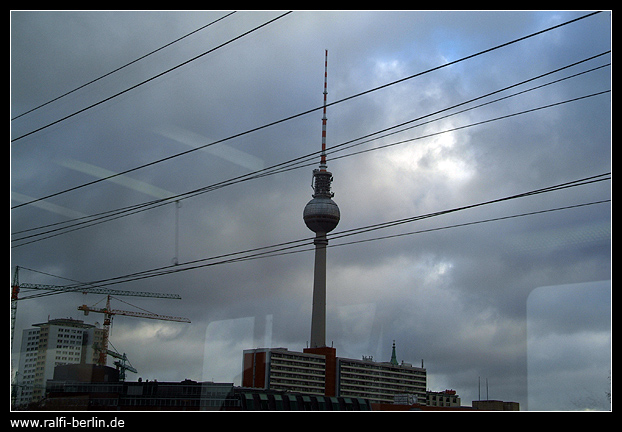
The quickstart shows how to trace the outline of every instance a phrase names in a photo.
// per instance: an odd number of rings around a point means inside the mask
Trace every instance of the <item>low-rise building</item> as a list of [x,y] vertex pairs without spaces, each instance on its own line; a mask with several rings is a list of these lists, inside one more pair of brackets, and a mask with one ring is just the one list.
[[517,402],[509,402],[498,400],[478,400],[472,402],[472,407],[478,410],[491,411],[520,411],[520,404]]
[[457,407],[461,406],[461,398],[457,395],[455,390],[443,390],[445,391],[436,392],[428,391],[426,394],[426,406],[443,407]]
[[392,403],[396,394],[411,394],[422,400],[426,399],[426,368],[416,367],[408,363],[398,363],[395,357],[395,344],[390,362],[376,362],[370,359],[357,360],[337,357],[335,349],[331,347],[313,348],[306,349],[302,352],[290,351],[285,348],[262,348],[245,350],[243,354],[243,362],[242,387],[299,392],[311,395],[335,396],[350,398],[362,398],[374,403]]
[[40,402],[34,409],[44,410],[83,411],[206,411],[233,409],[239,402],[230,398],[233,387],[232,383],[199,382],[191,380],[176,382],[143,381],[89,382],[59,379],[54,379],[47,382],[46,398]]

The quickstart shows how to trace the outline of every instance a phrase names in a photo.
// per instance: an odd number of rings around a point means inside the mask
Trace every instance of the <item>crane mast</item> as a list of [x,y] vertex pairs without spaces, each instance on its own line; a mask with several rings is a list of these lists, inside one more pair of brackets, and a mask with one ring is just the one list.
[[137,371],[129,362],[125,353],[121,354],[111,350],[107,350],[107,354],[120,360],[115,361],[114,364],[119,370],[119,381],[125,381],[125,372],[128,371],[135,373],[137,373]]
[[153,313],[130,311],[118,310],[110,308],[110,302],[111,296],[108,294],[105,308],[96,308],[85,305],[78,306],[78,310],[83,311],[86,316],[91,312],[100,313],[104,314],[103,333],[103,339],[98,361],[98,364],[105,366],[107,362],[107,356],[110,352],[108,349],[110,328],[114,315],[119,315],[126,316],[159,320],[183,322],[189,323],[191,322],[188,318],[163,315]]
[[118,290],[99,287],[91,287],[87,284],[68,285],[66,286],[23,283],[19,283],[19,267],[16,266],[11,287],[11,349],[13,345],[14,333],[17,310],[17,301],[24,300],[33,297],[37,295],[21,298],[19,298],[19,294],[22,289],[28,289],[46,291],[71,293],[69,292],[76,292],[86,294],[111,294],[121,296],[128,296],[147,297],[173,299],[181,299],[180,295],[167,293],[159,293],[136,291]]

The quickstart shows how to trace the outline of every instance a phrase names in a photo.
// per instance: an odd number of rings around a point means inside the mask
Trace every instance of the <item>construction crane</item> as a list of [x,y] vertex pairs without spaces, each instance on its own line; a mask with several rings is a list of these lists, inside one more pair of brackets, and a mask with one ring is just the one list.
[[78,310],[82,310],[86,316],[91,312],[100,313],[104,314],[103,333],[103,339],[98,361],[98,364],[105,366],[107,362],[109,333],[112,322],[112,318],[116,315],[120,315],[141,318],[170,321],[184,322],[188,323],[192,322],[188,318],[162,315],[149,312],[144,312],[128,311],[112,309],[110,306],[111,295],[107,295],[106,307],[102,308],[98,308],[90,307],[86,305],[78,306]]
[[120,360],[115,361],[114,364],[119,371],[119,381],[125,381],[125,372],[128,371],[135,373],[138,371],[130,364],[128,359],[125,353],[121,354],[111,350],[107,350],[107,354]]
[[22,298],[19,298],[20,289],[44,290],[42,291],[62,292],[66,293],[75,292],[86,294],[112,294],[120,296],[127,296],[150,297],[172,299],[181,299],[180,295],[174,294],[158,293],[135,291],[130,291],[109,289],[105,288],[91,287],[87,284],[70,285],[66,286],[50,285],[23,283],[19,283],[19,267],[16,267],[14,273],[11,289],[11,349],[13,345],[14,333],[17,310],[17,304],[18,300],[24,300],[30,298],[35,298],[46,293],[42,293]]

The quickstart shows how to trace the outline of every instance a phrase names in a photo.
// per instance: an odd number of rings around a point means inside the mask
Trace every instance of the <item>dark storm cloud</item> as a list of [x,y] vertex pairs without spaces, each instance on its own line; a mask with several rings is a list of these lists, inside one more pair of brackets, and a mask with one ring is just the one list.
[[[329,49],[328,100],[333,102],[583,15],[579,12],[294,12],[266,27],[106,103],[11,144],[11,188],[14,205],[96,180],[105,172],[120,172],[184,152],[322,105],[324,49]],[[477,376],[490,378],[495,398],[539,405],[528,390],[527,301],[536,288],[610,279],[610,204],[603,204],[345,246],[344,241],[427,230],[610,198],[609,182],[599,183],[472,209],[330,242],[328,274],[328,338],[346,358],[372,354],[377,360],[389,360],[392,339],[397,341],[399,359],[416,364],[425,359],[431,390],[456,389],[466,404],[477,397]],[[334,234],[357,227],[469,205],[610,171],[610,100],[608,94],[440,135],[445,130],[609,89],[610,68],[604,69],[328,156],[335,196],[343,217]],[[157,313],[190,317],[192,324],[116,319],[111,342],[126,353],[144,378],[237,381],[242,349],[267,345],[303,349],[310,333],[312,252],[306,252],[214,266],[136,281],[111,288],[180,293],[182,300],[124,299]],[[148,211],[12,249],[12,264],[81,281],[104,279],[167,266],[221,255],[311,237],[302,220],[302,209],[311,196],[310,166],[225,187]],[[217,19],[227,12],[12,12],[12,117],[30,109]],[[509,47],[328,107],[328,147],[333,146],[474,98],[610,49],[610,13],[603,13]],[[12,210],[11,232],[67,220],[68,214],[92,214],[152,200],[157,192],[184,193],[320,150],[321,113],[315,112],[126,174],[120,182],[102,182],[45,200],[46,210],[32,204]],[[276,12],[239,12],[136,64],[11,123],[14,138],[103,99],[196,56],[280,14]],[[92,296],[70,294],[19,303],[16,342],[24,328],[50,317],[75,316],[77,305],[100,300]],[[340,155],[432,134],[427,138],[340,159]],[[66,283],[37,273],[23,272],[24,282]],[[609,62],[608,55],[550,79]],[[171,366],[180,355],[187,359],[182,370]],[[543,79],[515,90],[547,82]]]

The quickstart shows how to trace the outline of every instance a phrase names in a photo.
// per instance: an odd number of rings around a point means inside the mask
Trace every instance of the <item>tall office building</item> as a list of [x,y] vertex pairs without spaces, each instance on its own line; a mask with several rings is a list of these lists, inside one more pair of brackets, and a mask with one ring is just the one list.
[[80,320],[68,319],[54,319],[44,323],[34,324],[32,328],[23,331],[16,386],[15,405],[22,405],[39,400],[44,397],[46,381],[54,377],[54,368],[59,365],[69,364],[88,363],[92,364],[97,362],[98,356],[95,346],[102,343],[103,330]]

